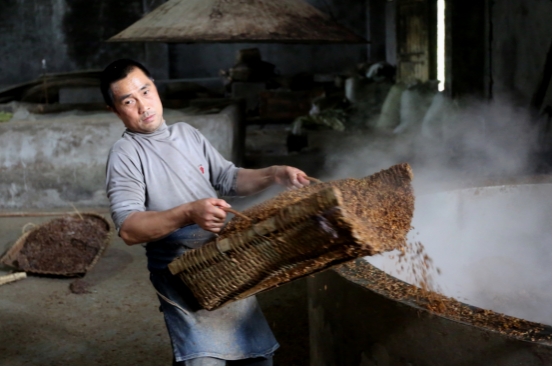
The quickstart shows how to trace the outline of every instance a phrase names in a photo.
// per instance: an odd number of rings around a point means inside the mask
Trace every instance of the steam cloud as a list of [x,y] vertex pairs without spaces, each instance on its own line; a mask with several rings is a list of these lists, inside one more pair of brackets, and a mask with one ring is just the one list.
[[[422,124],[412,127],[404,134],[380,133],[370,135],[356,134],[340,145],[335,141],[327,151],[326,180],[348,177],[362,177],[401,162],[408,162],[413,166],[416,209],[413,224],[415,228],[409,235],[409,241],[422,241],[437,268],[442,269],[442,275],[434,278],[442,293],[473,305],[533,321],[551,324],[552,254],[551,226],[552,220],[552,198],[551,185],[506,186],[484,189],[470,189],[430,195],[444,190],[493,184],[533,173],[533,156],[537,142],[537,131],[533,130],[528,112],[501,101],[485,103],[469,99],[455,103],[439,96],[433,102]],[[382,255],[367,259],[392,275],[409,282],[413,280],[410,275],[399,270],[394,259]],[[401,111],[405,116],[410,111]]]
[[[538,132],[534,130],[528,110],[518,108],[505,101],[485,103],[474,100],[451,101],[439,93],[434,98],[423,120],[398,135],[391,131],[359,132],[344,132],[339,138],[336,132],[318,136],[318,145],[324,147],[326,165],[317,176],[325,181],[349,177],[360,178],[402,162],[411,163],[414,173],[414,187],[416,195],[416,210],[413,224],[415,228],[409,235],[409,241],[423,243],[435,266],[443,272],[433,280],[442,293],[472,305],[537,322],[551,325],[552,255],[552,198],[551,185],[507,186],[444,192],[449,190],[491,185],[534,173],[533,158],[538,140]],[[410,275],[398,271],[397,259],[385,254],[367,258],[370,262],[394,276],[410,282]],[[271,190],[238,206],[245,207],[273,196],[277,192]],[[409,115],[410,110],[403,110],[402,116]]]

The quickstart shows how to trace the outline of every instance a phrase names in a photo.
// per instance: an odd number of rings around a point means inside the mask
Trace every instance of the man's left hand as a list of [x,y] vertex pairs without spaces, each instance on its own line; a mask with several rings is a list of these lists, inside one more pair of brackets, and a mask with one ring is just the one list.
[[276,183],[287,187],[288,189],[301,188],[310,184],[306,174],[302,171],[296,168],[288,166],[276,166],[274,176]]

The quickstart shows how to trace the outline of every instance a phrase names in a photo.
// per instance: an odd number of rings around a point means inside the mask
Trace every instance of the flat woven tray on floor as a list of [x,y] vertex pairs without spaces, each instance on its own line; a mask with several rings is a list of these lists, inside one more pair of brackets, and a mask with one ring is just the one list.
[[178,275],[191,290],[203,307],[210,310],[220,307],[226,303],[244,298],[287,282],[363,256],[372,255],[402,247],[405,243],[414,209],[414,199],[411,184],[412,173],[408,164],[401,164],[362,179],[347,179],[312,185],[298,190],[288,191],[243,212],[250,220],[239,217],[234,217],[217,239],[206,244],[200,248],[188,251],[168,265],[172,274]]
[[[33,228],[22,235],[0,260],[4,264],[29,273],[66,276],[70,277],[83,275],[93,267],[105,251],[111,240],[112,230],[110,223],[101,215],[94,213],[80,213],[82,214],[67,215],[51,220]],[[59,240],[72,245],[63,247],[59,244]],[[75,228],[81,228],[81,233],[74,233]],[[72,227],[72,223],[78,225]],[[85,224],[79,223],[84,220]]]

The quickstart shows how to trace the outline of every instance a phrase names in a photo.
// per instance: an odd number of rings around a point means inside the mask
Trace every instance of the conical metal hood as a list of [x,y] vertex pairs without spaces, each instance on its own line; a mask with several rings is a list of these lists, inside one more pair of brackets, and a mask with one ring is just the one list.
[[109,41],[129,42],[127,41],[178,43],[264,42],[273,43],[366,43],[367,41],[333,21],[326,15],[302,0],[169,0],[123,31],[109,39]]

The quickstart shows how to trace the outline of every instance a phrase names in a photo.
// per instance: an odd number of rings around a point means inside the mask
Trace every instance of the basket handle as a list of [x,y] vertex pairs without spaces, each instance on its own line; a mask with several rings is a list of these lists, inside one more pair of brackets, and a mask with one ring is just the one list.
[[[219,207],[219,208],[228,213],[231,213],[242,218],[250,221],[253,222],[253,220],[249,217],[233,209],[225,207]],[[317,183],[321,183],[324,181],[319,180],[319,179],[307,176],[305,176],[306,179],[312,182]]]
[[228,213],[231,213],[244,219],[248,220],[252,222],[253,220],[249,217],[241,213],[240,212],[230,208],[224,207],[219,207],[219,208]]
[[31,222],[27,222],[21,229],[23,235],[24,234],[28,232],[33,228],[36,227],[36,224]]
[[319,180],[319,179],[307,176],[303,177],[305,178],[309,181],[316,183],[321,183],[324,181]]
[[[258,235],[262,237],[265,237],[261,234],[260,234],[256,231],[256,227],[254,225],[254,220],[251,218],[233,209],[226,207],[218,207],[227,213],[231,213],[237,216],[247,220],[251,222],[252,226],[252,230]],[[226,252],[230,249],[228,248],[221,248],[218,239],[219,241],[219,236],[217,233],[215,236],[215,244],[216,248],[222,255],[226,255]],[[230,260],[236,263],[236,259],[232,259]]]

